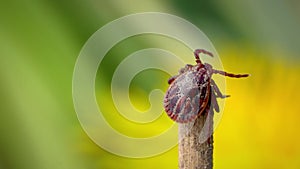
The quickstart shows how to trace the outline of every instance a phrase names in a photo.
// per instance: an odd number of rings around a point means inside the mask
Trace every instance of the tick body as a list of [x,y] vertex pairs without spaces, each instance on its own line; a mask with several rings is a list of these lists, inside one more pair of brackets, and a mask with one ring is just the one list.
[[185,67],[180,70],[178,75],[172,77],[168,80],[169,86],[164,99],[164,107],[167,114],[171,119],[175,121],[180,123],[184,123],[189,122],[194,120],[206,110],[208,106],[212,106],[213,109],[217,112],[219,112],[219,107],[216,98],[224,98],[229,96],[222,94],[219,89],[211,77],[214,74],[220,74],[226,76],[237,78],[246,77],[249,75],[247,74],[235,74],[229,73],[222,71],[213,69],[211,65],[207,63],[202,63],[198,55],[201,53],[208,55],[212,57],[212,53],[202,49],[196,49],[194,53],[196,60],[196,65],[191,65],[187,64]]

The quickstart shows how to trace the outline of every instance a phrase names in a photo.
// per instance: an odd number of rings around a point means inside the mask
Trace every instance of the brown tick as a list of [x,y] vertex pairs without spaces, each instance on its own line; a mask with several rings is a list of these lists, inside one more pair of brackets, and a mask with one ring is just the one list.
[[[213,57],[213,54],[203,49],[196,49],[194,52],[197,64],[193,66],[194,65],[187,64],[184,68],[180,69],[179,74],[170,78],[168,81],[169,87],[166,93],[164,100],[164,106],[165,110],[170,118],[176,122],[183,123],[190,122],[194,120],[205,111],[209,105],[217,112],[219,112],[219,107],[216,98],[225,98],[230,96],[228,95],[223,95],[220,91],[213,79],[211,78],[213,74],[219,74],[230,77],[236,78],[240,78],[250,76],[247,74],[235,74],[229,73],[219,70],[213,69],[211,65],[207,63],[202,63],[199,57],[199,54],[202,53]],[[209,104],[207,103],[212,102]]]

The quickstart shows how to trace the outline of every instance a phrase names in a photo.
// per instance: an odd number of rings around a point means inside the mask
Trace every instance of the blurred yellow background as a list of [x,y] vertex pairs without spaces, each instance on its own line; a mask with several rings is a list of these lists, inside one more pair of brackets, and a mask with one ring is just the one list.
[[[298,135],[300,126],[298,105],[300,93],[296,87],[300,82],[299,49],[300,39],[299,2],[294,0],[281,1],[277,0],[269,1],[250,0],[246,1],[229,0],[217,1],[187,1],[171,0],[161,1],[157,0],[149,1],[118,0],[104,1],[89,0],[85,1],[69,1],[32,0],[28,1],[11,1],[1,2],[0,9],[0,93],[1,99],[0,128],[0,169],[55,169],[142,168],[178,168],[177,147],[157,156],[143,159],[134,159],[117,156],[102,149],[91,140],[82,129],[73,106],[72,95],[72,78],[75,62],[83,45],[92,34],[107,23],[125,15],[140,12],[165,12],[184,18],[196,25],[209,37],[218,52],[226,72],[250,73],[252,77],[245,79],[227,79],[224,93],[232,95],[226,101],[223,117],[214,134],[214,168],[219,169],[300,169],[300,136]],[[116,116],[116,110],[109,95],[109,87],[114,70],[125,57],[134,51],[150,47],[164,48],[175,51],[176,45],[165,44],[166,38],[147,35],[127,39],[116,46],[108,53],[113,59],[103,60],[103,65],[97,74],[96,85],[96,92],[99,105],[108,112],[105,116],[115,129],[127,135],[145,137],[159,133],[172,123],[165,114],[151,127],[143,127],[136,129],[128,123]],[[156,88],[166,91],[168,74],[155,70],[149,70],[139,73],[131,84],[130,95],[133,102],[139,109],[144,110],[150,106],[147,98],[150,91]],[[160,43],[152,44],[150,38],[156,38]]]

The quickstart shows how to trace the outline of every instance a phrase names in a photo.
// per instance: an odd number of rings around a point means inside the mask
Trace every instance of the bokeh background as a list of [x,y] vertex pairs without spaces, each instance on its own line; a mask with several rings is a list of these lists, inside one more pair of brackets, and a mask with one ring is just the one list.
[[[72,96],[72,74],[76,59],[83,45],[94,32],[107,23],[125,15],[140,12],[163,12],[173,14],[188,20],[200,28],[212,41],[222,60],[224,69],[230,72],[247,72],[251,74],[250,78],[241,80],[227,79],[226,93],[233,97],[227,99],[222,120],[215,132],[214,167],[218,169],[233,169],[237,168],[252,169],[300,169],[300,137],[299,133],[300,123],[299,92],[297,88],[300,82],[299,76],[300,72],[299,46],[300,42],[300,3],[296,0],[246,0],[200,1],[158,0],[148,1],[118,0],[102,1],[92,0],[80,1],[76,0],[72,1],[37,0],[21,1],[0,1],[0,108],[0,169],[55,169],[142,168],[178,168],[177,147],[157,156],[143,159],[134,159],[117,156],[103,150],[90,140],[81,127],[73,107]],[[156,47],[176,52],[177,45],[168,45],[177,42],[163,37],[146,35],[129,38],[118,44],[108,53],[109,57],[103,61],[96,80],[96,92],[99,104],[108,113],[104,115],[118,131],[129,135],[139,137],[154,135],[164,130],[165,126],[172,123],[164,114],[154,128],[146,127],[141,130],[133,130],[134,126],[124,125],[119,117],[108,93],[102,92],[108,90],[114,70],[121,61],[132,52],[145,48]],[[148,70],[138,74],[132,82],[130,93],[133,103],[142,111],[150,106],[146,96],[155,88],[167,89],[166,81],[170,75],[156,70]]]

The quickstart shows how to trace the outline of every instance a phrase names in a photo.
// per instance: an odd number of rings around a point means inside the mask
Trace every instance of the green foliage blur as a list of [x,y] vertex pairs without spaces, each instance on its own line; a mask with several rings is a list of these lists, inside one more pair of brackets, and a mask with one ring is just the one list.
[[[11,1],[1,1],[0,10],[0,141],[0,169],[87,169],[110,168],[114,169],[137,168],[178,168],[177,146],[167,152],[151,158],[137,159],[126,158],[114,155],[98,147],[86,134],[81,127],[74,110],[72,98],[72,78],[74,66],[78,55],[83,45],[92,34],[107,23],[125,15],[141,12],[165,12],[184,18],[196,25],[208,36],[215,46],[222,60],[225,71],[249,73],[253,76],[245,80],[228,79],[225,93],[233,96],[226,101],[223,119],[215,134],[214,166],[218,169],[238,168],[251,169],[300,169],[300,156],[299,115],[300,109],[297,105],[300,93],[297,88],[299,83],[300,23],[299,2],[295,0],[269,0],[263,1],[257,0],[189,1],[169,0],[161,1],[157,0],[149,1],[118,0],[102,1],[93,0],[79,1],[34,0],[22,1],[13,0]],[[115,109],[109,95],[100,91],[108,91],[113,73],[118,64],[130,53],[144,48],[157,47],[176,52],[178,42],[166,43],[171,40],[164,37],[146,35],[129,38],[118,44],[108,53],[109,57],[104,59],[96,80],[96,90],[99,105],[113,112]],[[167,90],[166,82],[170,75],[156,70],[147,70],[137,75],[130,88],[130,95],[134,104],[142,111],[150,106],[147,98],[150,91],[156,88]],[[158,125],[154,129],[146,128],[126,133],[138,136],[155,135],[164,129]],[[135,127],[126,127],[113,119],[114,115],[106,114],[106,118],[112,121],[112,125],[122,132]]]

